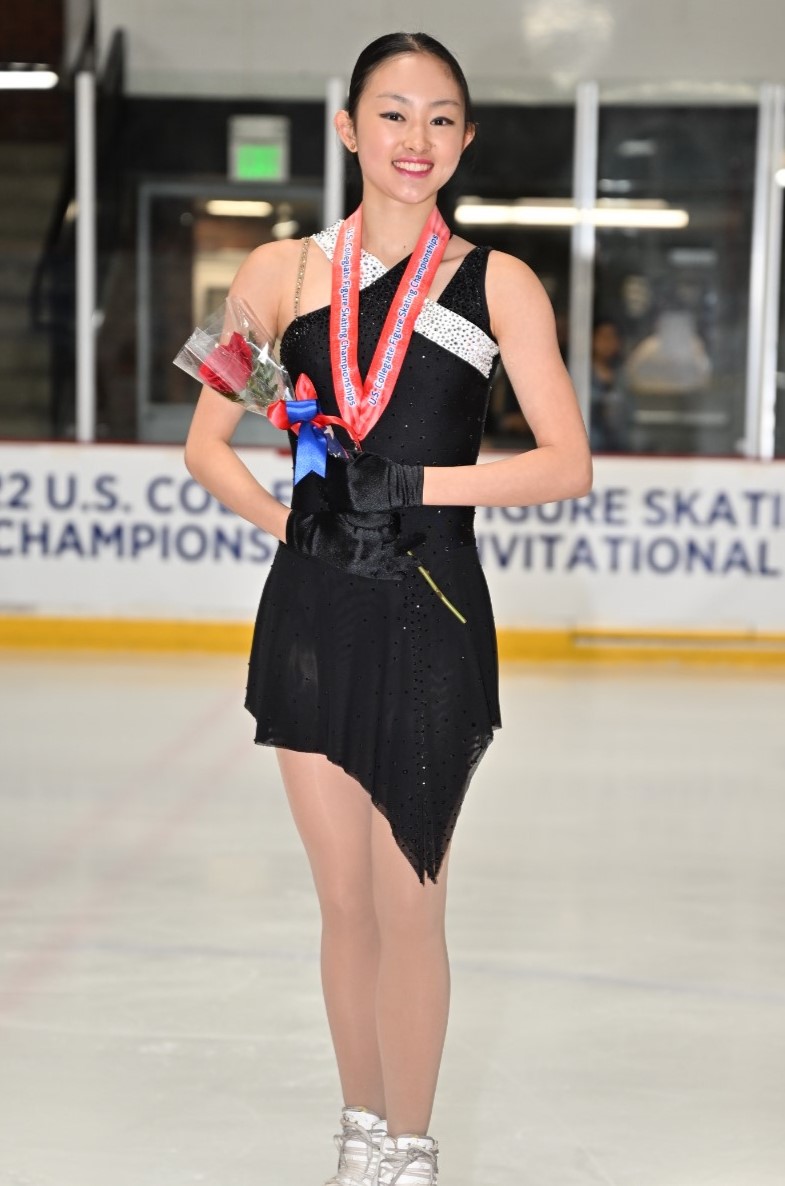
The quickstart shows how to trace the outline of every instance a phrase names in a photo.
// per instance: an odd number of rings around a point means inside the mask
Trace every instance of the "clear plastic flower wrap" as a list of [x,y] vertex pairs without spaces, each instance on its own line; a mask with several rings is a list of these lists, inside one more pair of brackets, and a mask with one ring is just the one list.
[[341,419],[321,414],[316,392],[307,376],[301,375],[295,388],[286,370],[272,353],[273,337],[241,298],[229,296],[202,324],[195,328],[174,359],[174,364],[199,381],[248,411],[263,415],[277,428],[294,430],[299,439],[295,484],[312,470],[324,477],[327,452],[346,461],[348,455],[334,434],[332,426],[338,424],[352,431]]
[[291,400],[295,398],[294,390],[286,370],[272,355],[273,338],[241,298],[229,296],[206,320],[203,326],[195,328],[173,361],[177,366],[196,379],[251,412],[267,416],[267,408],[278,400]]

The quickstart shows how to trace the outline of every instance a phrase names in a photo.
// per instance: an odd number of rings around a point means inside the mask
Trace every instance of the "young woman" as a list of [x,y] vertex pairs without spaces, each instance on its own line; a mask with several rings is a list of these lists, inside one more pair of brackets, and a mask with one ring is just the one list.
[[[281,541],[262,595],[251,657],[246,704],[257,721],[256,741],[276,747],[286,792],[310,862],[322,915],[322,983],[343,1093],[337,1186],[435,1186],[438,1146],[428,1131],[447,1022],[450,980],[444,930],[449,843],[469,781],[499,722],[494,622],[473,536],[474,506],[527,505],[583,495],[591,486],[591,456],[574,391],[559,352],[552,309],[542,285],[524,262],[449,235],[436,208],[437,195],[475,134],[467,85],[458,63],[442,45],[424,34],[384,35],[362,51],[353,74],[347,108],[335,116],[336,133],[359,162],[363,186],[360,212],[306,241],[270,243],[254,250],[241,267],[231,287],[281,339],[281,357],[293,380],[305,373],[314,384],[322,413],[346,418],[362,441],[362,453],[352,453],[349,436],[337,429],[351,460],[328,458],[326,477],[311,473],[295,485],[291,511],[262,488],[229,445],[241,410],[208,388],[202,389],[185,450],[188,469],[219,501]],[[525,454],[476,465],[492,374],[499,352],[538,447]],[[424,580],[423,565],[451,606]]]

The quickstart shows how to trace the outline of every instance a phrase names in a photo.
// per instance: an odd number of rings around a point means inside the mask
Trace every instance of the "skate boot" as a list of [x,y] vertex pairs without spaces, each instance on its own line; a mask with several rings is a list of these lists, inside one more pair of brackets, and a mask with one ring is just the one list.
[[341,1118],[342,1131],[334,1136],[339,1153],[337,1173],[324,1186],[377,1186],[382,1144],[386,1135],[386,1122],[374,1113],[362,1108],[346,1108],[342,1109]]
[[379,1169],[378,1186],[438,1186],[438,1167],[437,1163],[438,1145],[434,1139],[428,1136],[403,1135],[396,1138],[385,1137],[383,1145],[381,1162]]

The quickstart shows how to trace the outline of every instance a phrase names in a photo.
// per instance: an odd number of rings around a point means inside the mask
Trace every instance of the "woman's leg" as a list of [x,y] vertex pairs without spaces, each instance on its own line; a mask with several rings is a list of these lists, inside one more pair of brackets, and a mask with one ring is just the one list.
[[444,859],[437,882],[420,883],[413,869],[395,841],[385,818],[374,809],[370,822],[374,898],[381,940],[381,954],[377,995],[377,1022],[387,1113],[388,1130],[391,1135],[428,1133],[448,1018],[450,991],[450,975],[444,928],[448,856]]
[[367,792],[356,781],[321,755],[278,749],[278,759],[295,823],[306,848],[320,904],[322,919],[321,969],[326,1009],[338,1065],[344,1103],[351,1107],[364,1106],[383,1118],[386,1114],[384,1088],[376,1025],[376,998],[380,951],[379,932],[374,908],[371,843],[372,815],[377,815]]

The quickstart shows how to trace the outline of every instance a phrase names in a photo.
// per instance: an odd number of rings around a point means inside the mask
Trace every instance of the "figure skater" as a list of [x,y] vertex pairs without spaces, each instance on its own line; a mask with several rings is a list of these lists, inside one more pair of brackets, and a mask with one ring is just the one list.
[[[450,840],[469,782],[500,721],[495,626],[473,532],[474,506],[534,505],[584,495],[591,488],[591,457],[578,403],[559,350],[552,307],[541,283],[525,262],[449,234],[435,202],[476,132],[466,80],[452,53],[428,35],[393,33],[365,47],[354,69],[346,108],[335,115],[337,135],[360,164],[363,202],[350,217],[308,239],[265,243],[247,256],[230,287],[280,339],[281,360],[295,381],[304,373],[313,383],[322,413],[342,417],[362,443],[361,453],[341,427],[335,429],[350,459],[328,457],[325,477],[312,472],[295,485],[291,510],[262,488],[229,443],[243,411],[205,386],[200,395],[185,449],[188,469],[220,502],[281,541],[262,593],[250,660],[246,705],[256,720],[256,742],[276,747],[284,785],[310,863],[322,916],[321,975],[343,1097],[338,1166],[330,1186],[436,1186],[438,1148],[429,1128],[448,1015],[450,978],[444,926]],[[505,459],[476,465],[494,368],[500,354],[537,448]]]

